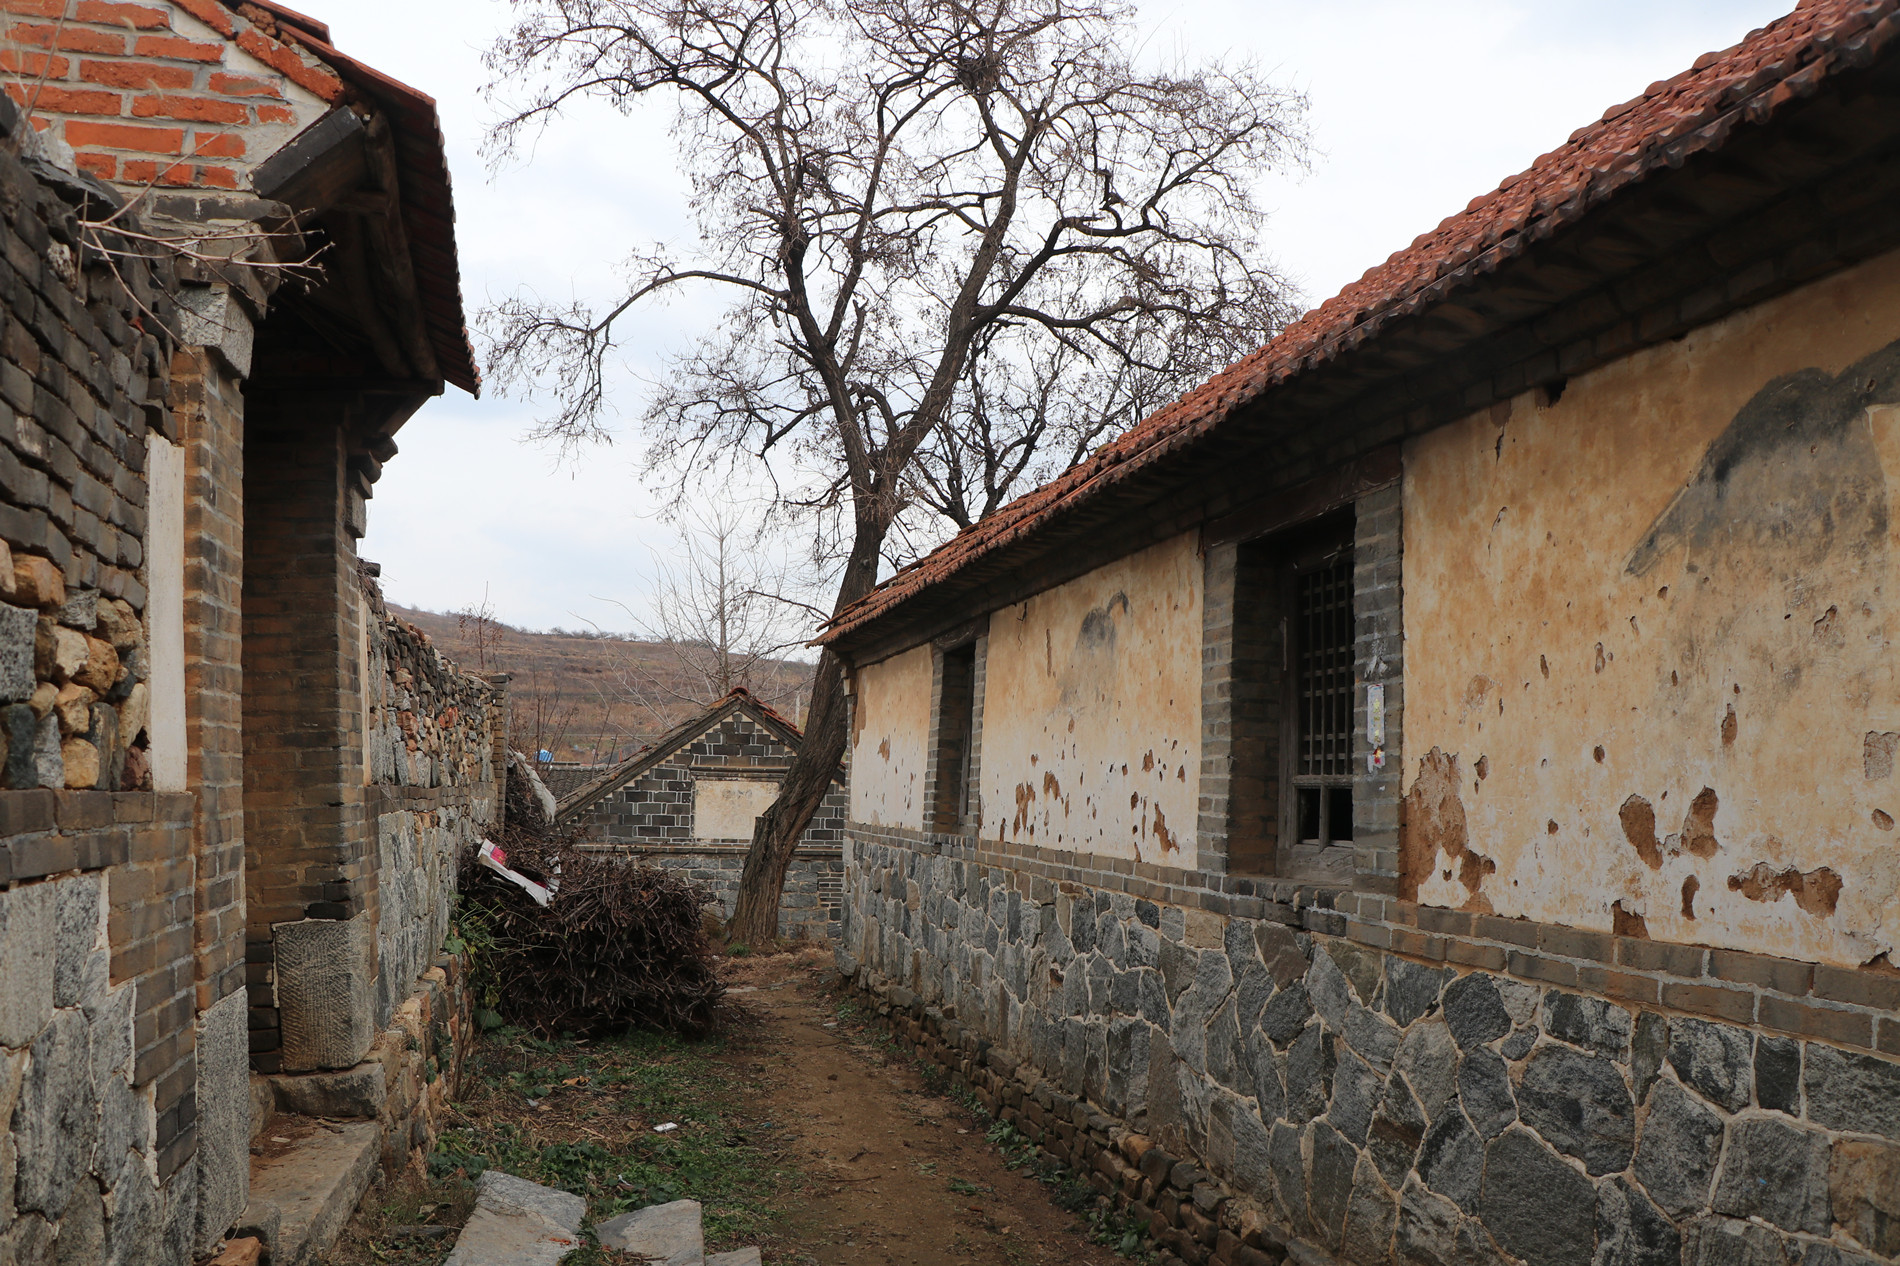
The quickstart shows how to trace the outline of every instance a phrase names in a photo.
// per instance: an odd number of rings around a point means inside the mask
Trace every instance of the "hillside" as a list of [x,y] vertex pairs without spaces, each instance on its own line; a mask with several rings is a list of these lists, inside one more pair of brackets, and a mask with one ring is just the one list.
[[[706,702],[692,675],[665,644],[598,635],[535,632],[491,622],[481,631],[457,615],[416,610],[391,603],[390,612],[420,628],[448,655],[469,671],[510,673],[510,729],[512,745],[524,751],[548,750],[556,760],[604,764],[636,751],[642,744],[687,718]],[[768,672],[747,684],[762,700],[801,723],[812,666],[791,661],[772,661]]]

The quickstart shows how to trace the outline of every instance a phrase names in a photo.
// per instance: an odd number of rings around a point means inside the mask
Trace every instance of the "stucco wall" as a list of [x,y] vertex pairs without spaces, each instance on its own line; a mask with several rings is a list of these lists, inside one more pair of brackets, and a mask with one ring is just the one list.
[[696,838],[705,839],[750,841],[757,817],[765,811],[777,797],[779,785],[776,780],[726,779],[701,777],[694,784],[693,821]]
[[1892,832],[1900,791],[1891,774],[1900,716],[1893,672],[1896,577],[1890,502],[1900,460],[1900,259],[1890,255],[1572,381],[1547,408],[1529,396],[1412,441],[1405,457],[1404,588],[1408,704],[1406,882],[1424,902],[1851,966],[1891,951],[1900,935],[1900,849]]
[[1187,534],[1117,561],[992,615],[989,630],[980,775],[984,837],[1192,869],[1197,865],[1195,822],[1198,801],[1203,569],[1195,534]]
[[855,701],[850,759],[850,820],[877,825],[922,829],[932,686],[932,650],[927,644],[858,670],[855,676]]

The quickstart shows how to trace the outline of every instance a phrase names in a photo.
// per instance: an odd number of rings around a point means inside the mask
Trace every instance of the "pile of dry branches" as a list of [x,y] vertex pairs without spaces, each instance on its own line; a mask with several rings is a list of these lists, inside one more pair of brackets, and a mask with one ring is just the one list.
[[701,912],[710,895],[702,888],[660,870],[577,849],[570,838],[550,838],[511,825],[501,840],[510,868],[557,889],[546,908],[469,853],[458,876],[465,924],[479,921],[485,934],[478,969],[483,989],[504,1021],[548,1037],[563,1033],[596,1037],[636,1027],[658,1028],[693,1036],[708,1032],[718,1024],[723,989],[714,972]]

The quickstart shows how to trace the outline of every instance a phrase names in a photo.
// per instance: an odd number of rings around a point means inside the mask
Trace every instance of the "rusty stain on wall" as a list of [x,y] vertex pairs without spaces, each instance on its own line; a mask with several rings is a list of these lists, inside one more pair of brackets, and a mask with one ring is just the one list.
[[[980,780],[984,803],[1015,807],[1008,819],[993,813],[983,832],[1074,852],[1137,859],[1146,840],[1156,839],[1170,864],[1195,865],[1193,831],[1167,827],[1166,822],[1194,822],[1199,794],[1199,724],[1203,563],[1195,534],[1185,534],[1091,572],[991,616],[986,663]],[[1019,801],[1014,790],[1019,784],[1044,791]]]
[[1863,770],[1865,780],[1869,782],[1880,781],[1890,778],[1893,772],[1896,747],[1900,745],[1900,733],[1890,732],[1868,732],[1864,738],[1863,755]]
[[932,652],[927,644],[857,670],[854,679],[856,694],[849,781],[851,819],[865,823],[919,830],[924,826],[923,784],[926,771],[932,684]]
[[1767,863],[1758,863],[1748,871],[1728,878],[1728,887],[1752,901],[1773,902],[1785,895],[1793,895],[1797,907],[1819,919],[1835,914],[1842,885],[1841,877],[1829,867],[1823,867],[1804,873],[1791,867],[1778,870]]
[[1616,935],[1644,939],[1649,939],[1646,921],[1641,914],[1625,910],[1622,901],[1612,903],[1613,930]]
[[[1900,255],[1887,255],[1571,380],[1558,403],[1539,409],[1529,393],[1514,402],[1501,429],[1491,409],[1408,442],[1405,463],[1406,739],[1416,750],[1485,751],[1490,769],[1479,796],[1464,782],[1466,846],[1494,859],[1498,872],[1481,883],[1499,913],[1613,931],[1619,908],[1656,937],[1846,965],[1865,963],[1900,944],[1900,850],[1892,847],[1892,804],[1883,804],[1900,735],[1900,692],[1893,649],[1900,640],[1900,571],[1891,503],[1900,483]],[[1402,851],[1402,874],[1420,876],[1418,899],[1455,908],[1471,898],[1460,873],[1413,867]],[[1831,873],[1841,885],[1830,909],[1825,878],[1802,882],[1809,904],[1746,894],[1795,891],[1752,876]],[[1504,713],[1470,706],[1473,682],[1510,682],[1512,706]],[[1406,780],[1408,814],[1420,779],[1432,794],[1439,776],[1423,765]]]
[[1656,834],[1656,819],[1653,806],[1640,795],[1631,795],[1619,808],[1619,817],[1625,838],[1643,861],[1652,870],[1660,870],[1664,860],[1661,846]]
[[1486,913],[1493,912],[1492,904],[1482,891],[1485,878],[1497,872],[1495,860],[1470,848],[1466,814],[1460,792],[1457,756],[1434,748],[1421,759],[1419,773],[1402,806],[1400,841],[1401,867],[1401,896],[1410,900],[1437,875],[1443,884],[1455,881],[1466,889],[1459,908]]

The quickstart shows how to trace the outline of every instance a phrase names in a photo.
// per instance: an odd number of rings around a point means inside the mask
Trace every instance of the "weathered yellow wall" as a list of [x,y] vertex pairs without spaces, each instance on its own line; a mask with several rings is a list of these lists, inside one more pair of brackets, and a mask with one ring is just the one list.
[[932,650],[927,644],[859,669],[854,676],[856,695],[850,758],[850,819],[861,823],[921,830],[924,825],[924,796],[932,689]]
[[1894,668],[1899,583],[1890,503],[1900,480],[1900,407],[1900,324],[1900,258],[1891,255],[1571,381],[1556,405],[1541,409],[1530,396],[1412,441],[1405,457],[1404,576],[1408,857],[1421,901],[1848,965],[1873,960],[1900,940],[1900,785],[1891,774],[1900,718]]
[[1196,865],[1195,825],[1198,796],[1203,562],[1195,534],[1188,534],[1113,563],[990,616],[980,775],[984,836],[1085,853],[1191,868]]

